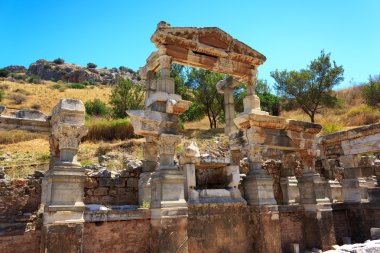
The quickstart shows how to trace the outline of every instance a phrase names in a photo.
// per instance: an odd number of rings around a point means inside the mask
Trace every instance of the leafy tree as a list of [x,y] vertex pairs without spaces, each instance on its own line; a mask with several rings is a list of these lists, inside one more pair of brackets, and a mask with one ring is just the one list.
[[206,114],[209,120],[210,128],[217,128],[217,121],[221,119],[224,112],[224,98],[223,94],[219,94],[216,89],[216,83],[220,80],[222,80],[225,76],[221,74],[212,72],[205,70],[192,68],[187,77],[186,86],[193,90],[194,97],[193,101],[198,104],[197,106],[198,110],[203,109],[204,114]]
[[342,66],[337,66],[334,60],[331,65],[330,54],[326,54],[321,50],[321,55],[316,59],[311,62],[307,69],[302,69],[299,71],[277,71],[271,72],[271,75],[276,81],[275,87],[279,94],[285,99],[294,99],[300,107],[310,118],[311,122],[315,122],[315,114],[324,107],[329,106],[334,106],[337,102],[337,98],[331,94],[332,88],[344,80],[343,74],[344,70]]
[[370,106],[378,106],[380,102],[380,75],[375,77],[370,77],[369,83],[365,84],[362,89],[362,95],[364,99],[366,104]]
[[86,101],[85,104],[86,113],[90,115],[97,116],[104,116],[108,115],[109,111],[109,108],[107,108],[106,104],[99,99],[97,98],[94,99],[90,101]]
[[[260,99],[261,109],[268,112],[272,115],[278,116],[279,114],[280,104],[280,100],[277,96],[270,93],[270,88],[266,80],[259,79],[256,83],[255,88],[255,92]],[[238,112],[242,112],[244,111],[243,100],[246,96],[247,92],[246,87],[246,85],[242,84],[237,87],[234,90],[235,110]]]
[[92,69],[98,68],[97,67],[97,65],[93,63],[88,63],[87,66],[87,68]]
[[122,118],[126,117],[126,110],[144,109],[145,105],[144,106],[145,90],[145,86],[138,84],[134,84],[131,80],[127,79],[120,79],[114,86],[110,98],[110,103],[112,106],[113,117],[118,118]]

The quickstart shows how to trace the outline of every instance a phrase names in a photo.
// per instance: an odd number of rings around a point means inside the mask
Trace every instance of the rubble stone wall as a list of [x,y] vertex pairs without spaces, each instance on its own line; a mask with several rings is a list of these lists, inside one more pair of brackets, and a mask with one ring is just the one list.
[[41,230],[37,230],[33,231],[28,231],[21,235],[5,236],[0,236],[0,253],[10,253],[14,252],[21,253],[38,253],[40,252]]
[[111,173],[98,173],[86,176],[85,183],[85,194],[84,203],[87,204],[117,205],[138,205],[138,182],[140,171],[122,171],[122,173],[117,174],[116,177],[111,177]]
[[281,248],[284,253],[292,252],[290,247],[292,243],[299,243],[301,252],[305,248],[304,241],[304,213],[303,209],[298,206],[279,206],[279,214],[281,233]]

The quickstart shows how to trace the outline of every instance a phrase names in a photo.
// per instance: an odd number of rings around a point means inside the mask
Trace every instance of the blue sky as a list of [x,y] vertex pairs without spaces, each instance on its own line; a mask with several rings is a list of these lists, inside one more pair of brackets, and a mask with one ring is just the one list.
[[164,20],[174,26],[195,26],[199,27],[216,26],[265,55],[268,59],[259,69],[259,77],[274,83],[269,73],[276,69],[298,69],[306,67],[312,59],[317,58],[322,49],[332,53],[332,58],[345,69],[345,80],[338,88],[367,81],[370,75],[380,74],[380,0],[308,0],[248,1],[228,0],[178,1],[74,0],[0,0],[0,67],[11,65],[27,65],[41,58],[51,60],[59,57],[82,66],[92,61],[100,67],[126,66],[136,70],[145,64],[145,60],[155,48],[149,40],[159,21]]

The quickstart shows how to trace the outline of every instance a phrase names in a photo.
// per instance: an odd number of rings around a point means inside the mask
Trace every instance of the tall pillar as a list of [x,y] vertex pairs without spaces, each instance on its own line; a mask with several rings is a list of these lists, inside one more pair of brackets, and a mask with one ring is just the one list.
[[237,128],[233,120],[235,117],[235,110],[234,101],[233,90],[236,85],[238,85],[238,82],[233,79],[233,77],[229,77],[223,80],[222,80],[217,83],[217,89],[219,93],[224,93],[225,121],[225,127],[224,131],[227,136],[232,132],[238,131],[237,130]]
[[332,211],[330,200],[327,196],[327,181],[315,172],[315,160],[318,153],[317,150],[301,150],[300,153],[304,167],[304,172],[298,183],[300,194],[300,204],[302,204],[305,210],[304,236],[305,242],[307,248],[319,248],[323,250],[327,250],[331,248],[332,245],[336,244],[335,238],[335,234]]
[[83,104],[80,100],[68,99],[62,99],[58,105],[54,109],[51,120],[52,130],[52,143],[58,144],[59,156],[55,161],[53,167],[49,169],[46,175],[47,179],[44,185],[45,191],[43,199],[44,213],[43,219],[44,223],[41,252],[82,252],[83,219],[84,205],[83,201],[84,181],[84,170],[77,161],[77,155],[81,138],[88,132],[84,124],[85,109]]
[[183,174],[174,163],[175,148],[180,142],[182,136],[171,134],[161,134],[159,138],[159,147],[160,165],[158,170],[153,173],[152,180],[151,221],[152,232],[151,239],[151,252],[187,252],[187,204],[184,197],[184,188],[185,178]]

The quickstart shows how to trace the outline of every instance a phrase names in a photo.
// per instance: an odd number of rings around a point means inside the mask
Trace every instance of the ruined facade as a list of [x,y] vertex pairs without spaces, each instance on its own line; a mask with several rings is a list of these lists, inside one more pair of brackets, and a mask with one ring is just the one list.
[[[318,248],[325,250],[349,237],[356,242],[370,238],[370,229],[380,227],[379,189],[376,165],[373,157],[365,158],[363,154],[378,152],[378,125],[317,138],[321,125],[271,116],[260,108],[260,100],[254,93],[257,69],[266,59],[263,55],[218,28],[173,27],[161,21],[151,39],[158,49],[149,56],[146,65],[139,70],[146,83],[146,109],[128,111],[135,133],[145,137],[143,149],[144,160],[141,170],[121,174],[114,178],[101,174],[86,176],[76,157],[81,137],[87,133],[84,124],[84,106],[79,100],[62,99],[50,117],[25,112],[16,117],[0,116],[0,127],[4,129],[17,128],[49,133],[51,148],[51,168],[40,181],[42,226],[36,231],[17,235],[0,234],[0,252],[9,252],[19,247],[20,252],[248,252],[297,252],[297,249]],[[177,163],[175,159],[176,147],[183,137],[177,132],[178,116],[188,109],[191,102],[183,100],[175,91],[174,80],[169,75],[172,62],[223,73],[229,76],[215,85],[225,98],[226,125],[225,132],[229,139],[229,155],[220,159],[203,159],[195,142],[187,143]],[[247,85],[247,95],[244,99],[244,112],[235,116],[232,88],[241,83]],[[214,182],[202,182],[199,171],[209,170]],[[17,246],[26,242],[35,242],[27,249]],[[245,161],[246,176],[242,177],[242,161]]]

